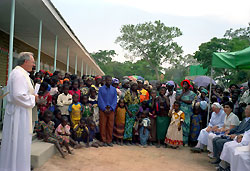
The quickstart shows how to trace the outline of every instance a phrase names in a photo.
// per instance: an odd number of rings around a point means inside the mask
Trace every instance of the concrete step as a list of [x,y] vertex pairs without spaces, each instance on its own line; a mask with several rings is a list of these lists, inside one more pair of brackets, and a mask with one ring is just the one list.
[[45,162],[49,160],[53,155],[57,153],[57,150],[54,144],[50,143],[47,143],[36,139],[32,141],[31,152],[31,165],[35,168],[42,166]]

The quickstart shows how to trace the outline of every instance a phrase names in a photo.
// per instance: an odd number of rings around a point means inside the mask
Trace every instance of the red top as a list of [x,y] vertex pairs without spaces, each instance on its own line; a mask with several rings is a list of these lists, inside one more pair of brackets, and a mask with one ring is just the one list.
[[78,94],[78,102],[80,102],[80,98],[81,92],[78,88],[78,90],[74,91],[76,90],[69,90],[69,95],[70,93],[73,97],[73,94]]

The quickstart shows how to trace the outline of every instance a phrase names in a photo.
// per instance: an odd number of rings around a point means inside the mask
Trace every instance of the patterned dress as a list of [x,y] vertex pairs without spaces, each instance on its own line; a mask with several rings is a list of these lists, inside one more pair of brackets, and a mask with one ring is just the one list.
[[124,106],[123,108],[117,107],[115,115],[115,118],[114,131],[113,135],[118,138],[123,138],[125,123],[126,109]]
[[183,122],[185,118],[185,114],[181,111],[175,112],[175,110],[173,110],[172,113],[172,117],[171,122],[169,126],[167,134],[165,139],[165,143],[169,145],[174,147],[183,145],[183,137],[182,130],[178,131],[178,127],[179,127],[181,121]]
[[46,141],[44,142],[55,143],[53,144],[58,143],[62,144],[63,143],[63,139],[59,136],[57,136],[54,132],[54,123],[55,122],[51,121],[47,123],[43,122],[45,121],[40,121],[36,126],[35,128],[36,132],[41,132],[46,136],[42,138],[44,139],[42,140]]
[[[183,142],[184,144],[188,144],[188,139],[190,132],[190,122],[193,111],[192,110],[192,104],[188,104],[181,101],[180,104],[181,104],[180,106],[180,110],[184,112],[185,116],[185,118],[184,122],[182,126],[183,132]],[[193,91],[189,90],[191,91],[186,92],[181,98],[183,100],[193,101],[196,95]],[[177,97],[181,95],[182,94],[182,90],[177,90],[176,95]]]
[[70,135],[70,127],[71,126],[67,125],[63,127],[63,126],[61,123],[56,129],[55,134],[56,132],[56,135],[61,137],[65,142],[69,143],[70,142],[69,137],[70,136],[64,135],[59,135],[59,133],[62,134],[66,134],[66,133]]
[[200,114],[194,114],[191,116],[190,137],[190,141],[193,142],[197,141],[201,128],[202,118]]
[[136,113],[137,113],[139,109],[140,98],[140,94],[138,91],[137,96],[132,96],[132,94],[131,90],[128,90],[125,94],[124,100],[127,105],[128,105],[128,109],[132,114],[131,118],[128,113],[129,112],[126,112],[126,116],[125,127],[124,135],[123,139],[128,140],[132,140],[133,127],[135,122],[136,117]]

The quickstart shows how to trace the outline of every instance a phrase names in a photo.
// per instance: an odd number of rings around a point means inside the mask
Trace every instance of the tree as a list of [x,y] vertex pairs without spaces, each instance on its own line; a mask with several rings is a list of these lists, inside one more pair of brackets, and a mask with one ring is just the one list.
[[183,56],[179,62],[178,60],[178,65],[172,65],[172,67],[166,68],[165,71],[165,76],[167,80],[172,80],[176,82],[176,83],[180,83],[181,81],[185,79],[186,75],[187,77],[189,73],[189,69],[188,71],[187,68],[192,65],[197,65],[199,64],[197,60],[195,59],[194,59],[193,55],[189,54],[188,54],[184,56]]
[[[199,46],[199,50],[195,52],[194,57],[199,62],[202,64],[203,68],[208,68],[208,74],[209,74],[211,70],[213,52],[232,52],[241,50],[245,48],[249,47],[249,41],[247,36],[242,35],[243,32],[240,33],[239,31],[234,32],[231,28],[230,30],[226,31],[225,37],[228,37],[226,38],[212,38],[209,42],[203,43]],[[231,83],[238,83],[242,81],[234,78],[238,76],[234,70],[226,69],[215,69],[215,74],[214,72],[215,79],[219,80],[221,82],[225,85],[227,85]],[[243,74],[241,71],[241,77],[248,74]],[[237,29],[240,30],[242,29]]]
[[234,30],[232,28],[226,31],[226,33],[224,35],[225,38],[231,39],[235,38],[244,39],[249,41],[249,45],[250,43],[250,23],[248,23],[248,27],[244,28],[241,28]]
[[159,21],[155,21],[154,23],[150,22],[135,25],[131,24],[127,25],[123,25],[120,31],[121,35],[116,39],[116,43],[119,43],[121,47],[127,50],[135,56],[145,60],[155,72],[157,78],[159,81],[159,68],[163,62],[168,62],[172,63],[173,59],[181,57],[182,51],[183,53],[182,49],[173,39],[182,35],[182,33],[179,28],[175,27],[168,27],[163,23]]
[[107,64],[109,62],[111,62],[113,57],[117,55],[115,51],[113,50],[100,50],[97,52],[91,53],[91,55],[97,63],[98,65]]

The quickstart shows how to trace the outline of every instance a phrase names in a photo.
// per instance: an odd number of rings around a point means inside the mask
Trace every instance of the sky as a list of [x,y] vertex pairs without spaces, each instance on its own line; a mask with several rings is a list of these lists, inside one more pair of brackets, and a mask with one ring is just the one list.
[[168,0],[51,0],[52,2],[62,15],[73,31],[90,53],[100,50],[115,50],[118,55],[113,59],[122,62],[126,60],[125,55],[127,52],[122,49],[119,45],[115,43],[116,38],[120,35],[120,30],[122,25],[131,24],[137,24],[151,21],[160,20],[167,26],[174,26],[180,28],[183,34],[182,36],[175,39],[182,48],[185,54],[192,54],[197,51],[200,44],[208,41],[214,37],[223,37],[225,31],[231,28],[235,29],[247,26],[250,21],[250,0]]

